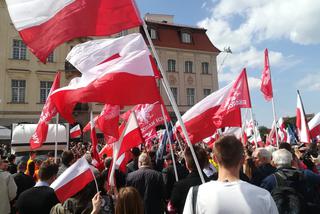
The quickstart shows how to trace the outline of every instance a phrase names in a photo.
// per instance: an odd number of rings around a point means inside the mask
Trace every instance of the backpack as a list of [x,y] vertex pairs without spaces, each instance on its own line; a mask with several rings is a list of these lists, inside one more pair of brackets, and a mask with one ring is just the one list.
[[287,169],[289,170],[280,170],[274,173],[276,181],[276,187],[271,191],[271,195],[275,202],[279,212],[279,214],[301,214],[305,213],[306,209],[306,203],[304,199],[303,186],[304,188],[304,178],[303,173],[297,170]]

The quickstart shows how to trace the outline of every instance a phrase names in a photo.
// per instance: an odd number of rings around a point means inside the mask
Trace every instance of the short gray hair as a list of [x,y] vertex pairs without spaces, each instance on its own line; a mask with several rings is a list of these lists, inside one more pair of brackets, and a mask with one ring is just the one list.
[[151,159],[149,155],[147,153],[143,152],[144,153],[141,153],[138,160],[139,164],[139,167],[144,166],[150,166],[151,164]]
[[292,162],[293,158],[291,153],[285,149],[280,149],[274,152],[273,152],[272,156],[273,156],[272,160],[276,166],[277,168],[282,167],[290,167]]
[[260,158],[266,158],[267,161],[270,162],[272,157],[272,155],[267,149],[263,148],[258,148],[257,150],[257,154],[259,157]]

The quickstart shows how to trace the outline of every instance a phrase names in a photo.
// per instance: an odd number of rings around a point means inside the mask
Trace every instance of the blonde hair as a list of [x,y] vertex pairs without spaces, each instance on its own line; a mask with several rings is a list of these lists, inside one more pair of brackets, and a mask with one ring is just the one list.
[[143,214],[144,212],[143,203],[140,195],[138,191],[133,187],[124,187],[126,188],[121,188],[119,192],[115,208],[115,214]]

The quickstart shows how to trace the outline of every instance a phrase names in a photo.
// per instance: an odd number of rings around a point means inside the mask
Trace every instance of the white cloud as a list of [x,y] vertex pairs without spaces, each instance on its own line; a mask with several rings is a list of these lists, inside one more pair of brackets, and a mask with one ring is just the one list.
[[320,91],[320,74],[319,72],[317,73],[313,73],[309,74],[299,81],[298,84],[299,87],[305,89],[309,91]]

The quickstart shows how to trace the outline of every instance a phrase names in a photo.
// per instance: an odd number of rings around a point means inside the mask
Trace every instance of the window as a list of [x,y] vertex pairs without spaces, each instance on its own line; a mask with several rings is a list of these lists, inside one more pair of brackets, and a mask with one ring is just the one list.
[[168,62],[168,72],[175,72],[176,70],[176,61],[172,59],[169,59]]
[[193,88],[187,88],[187,105],[191,106],[194,105],[195,101],[195,89]]
[[52,63],[54,62],[54,53],[53,52],[51,53],[50,54],[47,59],[47,62]]
[[193,62],[191,61],[185,61],[185,73],[192,73]]
[[151,39],[157,39],[157,31],[156,30],[151,28],[150,31],[150,35]]
[[25,95],[26,81],[24,80],[12,80],[12,103],[24,103],[25,101]]
[[40,81],[40,103],[45,103],[50,91],[51,87],[53,83],[52,81]]
[[209,74],[209,63],[207,62],[202,62],[202,74]]
[[26,59],[26,46],[23,42],[22,40],[13,40],[13,44],[12,57],[13,59],[24,60]]
[[185,43],[191,43],[191,35],[189,33],[183,32],[182,35],[182,42]]
[[204,97],[206,97],[211,94],[211,89],[203,89]]
[[120,32],[119,32],[117,36],[118,37],[124,36],[128,35],[128,30],[124,30]]
[[178,92],[177,88],[173,87],[169,88],[171,89],[173,95],[176,102],[177,104],[178,102]]

